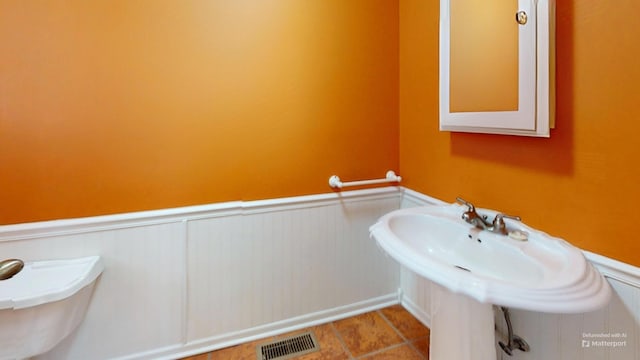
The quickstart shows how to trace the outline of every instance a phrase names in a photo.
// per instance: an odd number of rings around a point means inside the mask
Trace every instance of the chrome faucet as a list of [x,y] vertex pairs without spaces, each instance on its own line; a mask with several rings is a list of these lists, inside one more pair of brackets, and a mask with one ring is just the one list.
[[491,224],[487,222],[487,216],[480,216],[476,211],[475,206],[471,203],[457,196],[456,201],[468,207],[468,210],[463,213],[461,217],[464,220],[468,223],[473,225],[478,228],[483,229],[487,229]]
[[479,215],[476,211],[475,206],[471,203],[457,196],[456,201],[468,207],[467,211],[462,214],[461,218],[468,223],[473,225],[477,228],[508,236],[508,231],[504,222],[504,218],[520,221],[522,219],[518,216],[515,216],[503,214],[497,214],[492,222],[489,222],[486,215]]
[[491,231],[495,233],[498,233],[504,235],[508,235],[509,233],[506,227],[504,220],[504,218],[506,218],[514,220],[521,221],[521,219],[519,216],[515,216],[503,214],[497,214],[494,219],[492,225]]

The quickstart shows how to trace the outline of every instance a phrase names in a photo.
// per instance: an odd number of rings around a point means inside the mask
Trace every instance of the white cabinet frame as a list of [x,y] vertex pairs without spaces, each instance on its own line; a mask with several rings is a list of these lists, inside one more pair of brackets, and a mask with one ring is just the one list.
[[457,0],[441,0],[440,13],[440,131],[451,131],[485,133],[545,137],[550,137],[550,128],[554,127],[555,45],[554,36],[555,0],[519,0],[519,10],[526,11],[528,18],[527,24],[519,26],[519,88],[518,111],[450,112],[450,83],[450,3]]

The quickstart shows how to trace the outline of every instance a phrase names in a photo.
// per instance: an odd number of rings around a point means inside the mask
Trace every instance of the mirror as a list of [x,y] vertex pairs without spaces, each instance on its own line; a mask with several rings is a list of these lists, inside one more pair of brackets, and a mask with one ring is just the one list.
[[[512,20],[512,15],[518,11],[516,0],[459,0],[451,2],[450,13],[450,97],[449,104],[451,112],[500,111],[516,111],[518,107],[518,23]],[[484,84],[493,84],[489,88]]]

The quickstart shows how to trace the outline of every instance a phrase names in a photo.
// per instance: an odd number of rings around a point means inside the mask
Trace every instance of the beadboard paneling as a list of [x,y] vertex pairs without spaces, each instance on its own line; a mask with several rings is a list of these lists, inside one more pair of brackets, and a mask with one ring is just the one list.
[[[402,295],[401,302],[404,307],[427,326],[430,326],[431,290],[431,286],[432,282],[401,266],[400,274],[400,287]],[[444,202],[409,189],[404,188],[400,208],[408,208],[420,206],[444,204]]]
[[401,189],[394,187],[245,202],[234,202],[78,219],[0,226],[0,258],[17,257],[27,261],[100,255],[106,267],[97,283],[85,318],[77,330],[56,348],[37,359],[172,359],[322,322],[328,321],[396,303],[400,268],[379,250],[368,234],[368,228],[380,216],[399,207]]
[[189,276],[189,311],[188,341],[205,341],[215,345],[221,335],[253,328],[266,324],[315,313],[396,293],[399,280],[399,267],[379,250],[368,236],[368,227],[380,216],[398,207],[398,197],[385,200],[343,202],[293,211],[277,211],[233,217],[202,219],[189,222],[188,266]]
[[183,306],[183,269],[185,265],[185,247],[184,226],[179,222],[63,236],[58,236],[16,241],[5,241],[0,243],[0,257],[16,257],[31,261],[50,259],[72,258],[100,254],[106,268],[98,279],[84,320],[77,330],[52,351],[37,359],[106,359],[140,352],[145,350],[181,343],[182,314],[180,310]]
[[[98,281],[85,320],[75,332],[57,348],[38,359],[172,359],[343,317],[397,302],[396,288],[401,287],[403,304],[422,321],[429,325],[430,282],[399,266],[379,250],[368,234],[368,229],[382,214],[401,207],[418,206],[443,202],[407,189],[389,187],[378,189],[249,202],[236,202],[158,211],[0,227],[0,257],[15,257],[31,260],[78,257],[98,254],[103,257],[106,269]],[[589,314],[565,315],[536,313],[511,309],[514,330],[531,344],[531,353],[516,352],[510,359],[499,352],[499,359],[635,360],[640,357],[640,272],[637,268],[586,252],[587,257],[607,276],[614,290],[614,298],[606,308]],[[617,347],[582,347],[583,333],[626,334],[626,345]],[[506,331],[501,313],[496,312],[498,332]]]

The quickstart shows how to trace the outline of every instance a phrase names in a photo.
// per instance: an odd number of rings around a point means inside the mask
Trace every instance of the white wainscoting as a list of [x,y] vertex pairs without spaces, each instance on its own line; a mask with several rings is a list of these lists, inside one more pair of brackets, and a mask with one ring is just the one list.
[[[611,303],[601,310],[589,313],[572,315],[539,313],[514,309],[510,310],[514,332],[526,340],[531,348],[527,354],[516,350],[511,357],[505,354],[498,348],[498,360],[640,360],[640,268],[623,263],[595,254],[585,252],[585,256],[595,265],[608,280],[614,291]],[[401,274],[402,304],[428,326],[429,320],[431,282],[402,267]],[[405,189],[401,208],[439,203],[438,200],[410,190]],[[496,310],[497,339],[506,340],[506,325],[501,311]],[[597,341],[617,342],[617,344],[601,343]],[[595,337],[603,334],[606,337]]]
[[43,233],[43,237],[34,237],[30,239],[0,242],[0,258],[14,257],[30,261],[46,259],[61,259],[100,254],[106,267],[96,285],[84,320],[76,331],[57,348],[41,359],[103,359],[155,349],[180,343],[183,300],[185,256],[185,240],[183,223],[168,223],[48,237]]
[[[54,259],[101,255],[106,267],[96,286],[85,320],[75,332],[57,348],[37,359],[172,359],[328,321],[396,303],[400,287],[402,305],[429,325],[430,282],[397,265],[380,251],[368,234],[368,228],[380,215],[398,208],[443,203],[438,200],[405,188],[387,187],[375,189],[249,202],[231,202],[200,206],[78,219],[0,226],[0,258],[16,257],[28,260]],[[514,331],[527,340],[532,349],[530,353],[515,352],[513,358],[500,353],[499,360],[530,360],[634,360],[640,358],[640,269],[595,254],[584,253],[608,279],[614,290],[612,303],[601,311],[577,315],[544,314],[511,309]],[[620,335],[615,341],[627,341],[623,346],[595,346],[593,334]],[[505,324],[499,312],[495,317],[499,332],[505,332]],[[589,347],[582,347],[583,340],[589,341]]]
[[249,202],[232,202],[202,206],[16,225],[0,226],[0,258],[21,258],[27,261],[101,255],[106,268],[98,281],[85,319],[77,330],[58,347],[37,359],[173,359],[315,324],[390,305],[398,302],[399,267],[379,250],[368,234],[368,228],[380,216],[400,206],[402,189],[395,186],[375,189]]

